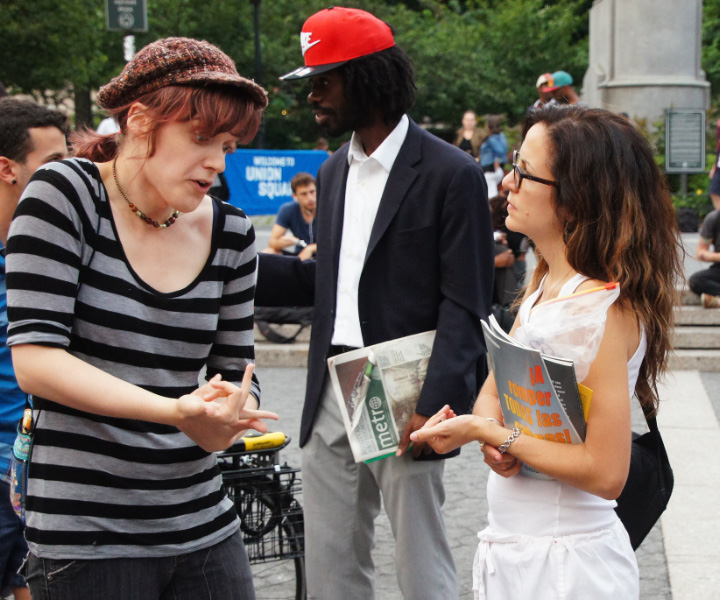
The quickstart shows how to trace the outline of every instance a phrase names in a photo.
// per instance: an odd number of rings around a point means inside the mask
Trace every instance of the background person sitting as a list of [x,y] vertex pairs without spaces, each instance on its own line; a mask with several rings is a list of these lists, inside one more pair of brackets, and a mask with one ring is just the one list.
[[514,255],[512,250],[508,244],[507,233],[496,229],[494,233],[495,251],[495,257],[494,262],[495,270],[495,274],[493,294],[493,304],[498,304],[504,307],[508,306],[514,301],[516,293],[515,284],[515,278],[512,268],[515,261]]
[[700,236],[697,244],[696,255],[698,260],[711,263],[709,268],[693,273],[690,277],[688,283],[692,291],[701,296],[701,303],[704,308],[720,308],[720,210],[714,210],[707,215],[700,229]]
[[269,242],[269,247],[262,251],[267,253],[297,255],[303,260],[313,258],[316,251],[317,225],[315,221],[316,209],[316,189],[315,178],[309,173],[301,172],[293,176],[290,183],[293,197],[293,201],[283,204],[278,212],[275,223],[271,231]]
[[[504,233],[504,244],[511,250],[514,260],[511,264],[514,278],[507,280],[506,287],[510,304],[514,301],[516,296],[524,286],[526,270],[526,254],[529,249],[529,242],[527,236],[519,232],[509,230],[504,223],[508,215],[507,190],[497,196],[490,198],[489,202],[497,244],[497,232]],[[508,266],[498,264],[498,256],[496,255],[495,265],[497,274],[497,267]]]
[[715,210],[720,209],[720,169],[718,169],[718,163],[720,163],[720,118],[716,123],[716,138],[717,142],[716,149],[716,156],[714,164],[709,173],[710,181],[710,187],[709,192],[712,203]]
[[[263,252],[273,254],[296,255],[302,260],[314,258],[316,251],[317,227],[316,216],[316,188],[315,179],[310,173],[300,172],[292,177],[290,184],[294,200],[281,206],[270,234],[269,245]],[[312,323],[313,306],[285,307],[274,307],[256,306],[254,314],[255,323],[262,334],[268,341],[275,343],[291,343],[304,328]],[[297,327],[279,327],[285,325],[297,325]]]

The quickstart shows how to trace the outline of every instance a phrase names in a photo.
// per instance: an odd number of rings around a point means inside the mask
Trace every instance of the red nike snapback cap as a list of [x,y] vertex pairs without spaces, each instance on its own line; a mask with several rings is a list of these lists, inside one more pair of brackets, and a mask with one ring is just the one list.
[[339,7],[331,7],[316,13],[307,19],[300,34],[302,53],[306,64],[280,77],[281,80],[292,80],[305,78],[334,69],[351,60],[378,52],[394,46],[395,42],[391,28],[383,21],[363,10]]

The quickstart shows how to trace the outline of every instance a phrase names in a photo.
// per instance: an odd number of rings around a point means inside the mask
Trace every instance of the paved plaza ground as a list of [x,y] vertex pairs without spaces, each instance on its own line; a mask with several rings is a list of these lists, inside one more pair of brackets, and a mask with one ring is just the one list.
[[[720,598],[720,541],[720,522],[716,508],[720,494],[717,461],[720,449],[720,429],[717,424],[720,413],[720,374],[684,371],[673,374],[662,390],[660,425],[676,475],[675,491],[667,512],[637,552],[640,567],[642,600],[708,600]],[[486,525],[487,506],[485,492],[488,470],[482,461],[478,446],[473,444],[463,449],[461,456],[447,461],[445,477],[448,499],[444,512],[461,588],[461,599],[472,598],[471,581],[471,565],[477,543],[476,533]],[[281,420],[276,426],[297,440],[305,380],[305,369],[279,368],[264,369],[260,365],[258,371],[264,390],[264,407],[280,412]],[[375,551],[378,600],[398,600],[402,598],[396,584],[393,554],[394,546],[388,521],[383,514],[377,522],[377,547]],[[283,459],[294,465],[300,465],[299,449],[294,441],[284,453]],[[633,414],[634,429],[641,430],[644,424],[640,410]]]

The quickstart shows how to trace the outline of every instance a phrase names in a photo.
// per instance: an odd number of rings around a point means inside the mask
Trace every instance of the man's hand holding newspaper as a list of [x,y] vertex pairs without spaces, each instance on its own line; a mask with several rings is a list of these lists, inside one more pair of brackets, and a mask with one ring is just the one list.
[[[361,462],[406,453],[410,442],[410,434],[424,425],[428,417],[417,414],[415,410],[426,375],[435,333],[431,331],[406,337],[359,349],[330,358],[328,362],[332,386],[339,404],[355,460]],[[429,449],[424,443],[411,448],[414,457]]]

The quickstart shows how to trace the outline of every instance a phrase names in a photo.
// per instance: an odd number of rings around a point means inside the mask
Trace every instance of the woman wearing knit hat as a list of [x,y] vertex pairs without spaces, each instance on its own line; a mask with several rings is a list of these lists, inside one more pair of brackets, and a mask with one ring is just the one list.
[[[87,131],[75,139],[76,158],[49,165],[37,172],[20,201],[7,246],[9,343],[21,388],[34,396],[35,428],[27,497],[27,539],[32,553],[23,569],[34,598],[106,600],[180,598],[254,599],[251,576],[232,503],[225,495],[213,452],[229,447],[247,428],[267,430],[261,419],[278,416],[258,409],[259,389],[253,373],[252,313],[256,262],[253,228],[242,211],[206,195],[216,174],[225,169],[225,155],[255,136],[267,99],[264,89],[239,75],[232,60],[210,43],[170,37],[144,47],[117,77],[99,91],[98,101],[119,123],[121,132],[106,137]],[[205,366],[208,381],[198,388],[198,377]]]

